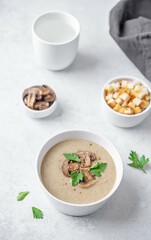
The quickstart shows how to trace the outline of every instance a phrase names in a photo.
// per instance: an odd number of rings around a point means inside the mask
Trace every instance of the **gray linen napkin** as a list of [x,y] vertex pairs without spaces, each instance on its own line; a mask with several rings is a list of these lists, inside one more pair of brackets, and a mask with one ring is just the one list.
[[121,0],[110,12],[110,20],[109,18],[110,26],[110,33],[111,35],[120,47],[130,59],[140,70],[150,81],[151,79],[151,0]]

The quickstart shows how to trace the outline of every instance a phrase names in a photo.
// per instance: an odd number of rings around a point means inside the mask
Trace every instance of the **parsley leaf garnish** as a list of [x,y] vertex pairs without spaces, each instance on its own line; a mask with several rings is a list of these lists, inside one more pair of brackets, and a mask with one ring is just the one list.
[[79,162],[81,161],[77,154],[73,153],[64,153],[64,155],[67,159],[72,161]]
[[21,201],[25,199],[24,198],[30,193],[27,191],[25,192],[20,192],[17,197],[17,201]]
[[146,172],[144,169],[145,165],[149,162],[149,158],[146,158],[145,155],[142,155],[140,158],[140,160],[136,152],[135,151],[131,151],[129,157],[129,159],[133,162],[128,164],[128,165],[135,168],[142,169],[142,170],[145,174]]
[[71,175],[72,186],[76,186],[79,182],[83,180],[83,176],[84,177],[82,172],[78,173],[79,172],[71,172],[70,177]]
[[32,209],[33,217],[37,219],[43,219],[43,212],[39,209],[35,207],[32,207]]
[[107,165],[107,163],[102,163],[104,162],[100,163],[99,162],[94,165],[90,167],[90,172],[96,176],[102,176],[101,173],[106,169]]

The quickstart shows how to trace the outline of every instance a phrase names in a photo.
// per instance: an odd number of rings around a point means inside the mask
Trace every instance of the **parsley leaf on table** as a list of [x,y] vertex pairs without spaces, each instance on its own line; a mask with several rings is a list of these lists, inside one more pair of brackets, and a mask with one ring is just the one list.
[[77,154],[73,153],[64,153],[64,155],[67,159],[72,161],[79,162],[81,161]]
[[129,157],[129,158],[132,162],[128,164],[130,166],[135,168],[142,169],[142,170],[145,174],[146,172],[144,169],[145,165],[149,162],[149,158],[146,158],[143,154],[140,158],[140,160],[136,152],[135,151],[131,151]]
[[79,182],[83,180],[83,176],[84,177],[82,172],[78,173],[79,172],[71,172],[70,177],[71,175],[72,185],[72,186],[76,186]]
[[21,201],[25,199],[24,198],[30,193],[27,191],[25,192],[20,192],[17,197],[17,201]]
[[104,162],[100,163],[99,162],[94,165],[90,167],[90,172],[95,175],[98,176],[102,176],[101,173],[106,169],[107,165],[107,163],[102,163]]
[[43,212],[39,209],[35,207],[32,207],[32,209],[33,217],[37,219],[43,219]]

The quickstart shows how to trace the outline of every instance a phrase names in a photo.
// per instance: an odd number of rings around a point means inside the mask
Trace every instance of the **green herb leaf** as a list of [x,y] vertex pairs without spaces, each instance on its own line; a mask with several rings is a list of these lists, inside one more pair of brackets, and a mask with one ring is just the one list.
[[21,201],[25,199],[24,198],[30,193],[27,191],[25,192],[20,192],[17,197],[17,201]]
[[64,155],[67,159],[72,161],[79,162],[81,161],[77,154],[73,153],[64,153]]
[[84,177],[82,172],[78,173],[79,172],[73,172],[70,174],[72,182],[72,186],[76,186],[79,182],[83,180],[83,176]]
[[35,207],[32,207],[32,209],[33,217],[37,219],[43,219],[43,212],[39,209]]
[[145,165],[149,162],[149,158],[145,158],[145,157],[143,154],[139,160],[139,158],[136,152],[132,151],[131,150],[129,157],[129,159],[133,162],[128,164],[128,165],[135,168],[142,169],[142,170],[145,174],[146,172],[144,169]]
[[90,167],[90,172],[96,176],[102,176],[101,173],[106,169],[107,165],[107,163],[98,163],[100,162],[97,163],[94,165]]

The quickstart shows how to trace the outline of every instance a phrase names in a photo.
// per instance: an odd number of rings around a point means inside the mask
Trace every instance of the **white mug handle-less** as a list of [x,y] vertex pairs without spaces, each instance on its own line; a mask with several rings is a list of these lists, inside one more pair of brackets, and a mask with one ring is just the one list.
[[[33,44],[36,60],[43,66],[49,69],[54,70],[61,70],[69,66],[74,60],[77,54],[78,46],[80,31],[80,26],[77,20],[71,15],[67,13],[59,11],[49,12],[44,14],[40,16],[34,21],[32,29],[32,34]],[[57,30],[56,35],[56,39],[53,39],[54,36],[53,31]],[[52,41],[49,37],[49,32],[50,34],[52,29],[52,36],[51,35]],[[70,29],[70,33],[69,31],[68,27]],[[55,23],[54,25],[53,27],[53,23]],[[68,33],[67,35],[66,37],[66,33]],[[58,35],[58,40],[57,38]]]

